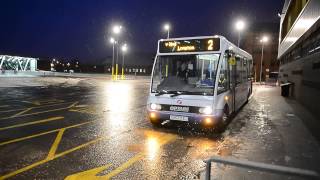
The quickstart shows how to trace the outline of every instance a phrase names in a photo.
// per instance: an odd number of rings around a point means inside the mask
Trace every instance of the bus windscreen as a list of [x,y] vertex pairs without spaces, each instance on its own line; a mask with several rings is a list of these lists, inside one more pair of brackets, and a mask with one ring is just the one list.
[[159,53],[174,53],[191,52],[195,52],[214,51],[219,51],[220,49],[220,39],[218,38],[206,38],[204,39],[196,39],[176,40],[164,40],[160,41],[159,46]]

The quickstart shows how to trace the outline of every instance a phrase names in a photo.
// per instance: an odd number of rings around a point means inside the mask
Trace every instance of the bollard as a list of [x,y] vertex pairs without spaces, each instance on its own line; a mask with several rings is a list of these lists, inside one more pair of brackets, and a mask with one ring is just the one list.
[[114,79],[114,67],[112,65],[112,76],[111,77],[113,81]]
[[211,163],[212,162],[208,161],[207,160],[206,165],[205,180],[210,180],[211,172]]

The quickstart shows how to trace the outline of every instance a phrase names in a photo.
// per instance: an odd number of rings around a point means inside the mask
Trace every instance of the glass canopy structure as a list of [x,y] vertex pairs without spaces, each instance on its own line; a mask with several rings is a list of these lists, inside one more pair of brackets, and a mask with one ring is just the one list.
[[26,71],[36,71],[37,69],[37,60],[40,60],[37,58],[24,57],[14,56],[4,55],[0,55],[0,70],[7,70]]

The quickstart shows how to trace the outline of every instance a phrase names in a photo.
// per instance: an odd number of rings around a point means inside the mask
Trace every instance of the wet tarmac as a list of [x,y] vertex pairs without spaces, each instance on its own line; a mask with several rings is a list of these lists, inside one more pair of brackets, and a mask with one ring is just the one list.
[[[294,158],[284,151],[283,146],[273,146],[285,140],[266,116],[262,100],[254,97],[243,108],[232,121],[224,133],[218,134],[201,130],[192,126],[177,124],[169,124],[161,128],[153,128],[146,117],[146,104],[149,87],[149,79],[113,81],[101,78],[86,78],[70,83],[66,82],[53,84],[37,82],[37,86],[27,87],[20,87],[0,88],[0,179],[66,179],[70,180],[81,179],[196,179],[202,178],[205,165],[204,160],[214,155],[231,156],[249,159],[247,155],[263,148],[260,152],[279,153],[274,156],[256,154],[259,160],[264,160],[269,163],[276,163],[281,164]],[[309,156],[316,158],[313,153],[317,154],[320,146],[312,140],[309,144],[313,152],[307,153],[304,160]],[[224,167],[214,166],[213,170],[224,172]],[[261,136],[266,141],[271,141],[274,143],[266,143],[257,137]],[[281,160],[273,161],[272,157],[277,157]],[[218,178],[222,173],[217,173]]]

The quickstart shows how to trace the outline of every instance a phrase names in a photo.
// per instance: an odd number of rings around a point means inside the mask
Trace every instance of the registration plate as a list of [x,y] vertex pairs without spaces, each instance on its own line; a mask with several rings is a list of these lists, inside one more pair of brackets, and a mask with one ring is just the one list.
[[170,115],[170,120],[183,121],[188,121],[188,117],[182,116]]
[[183,112],[189,112],[189,107],[179,106],[170,106],[170,111]]

